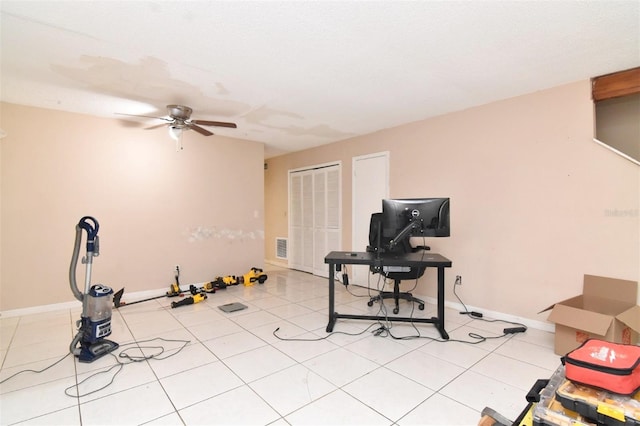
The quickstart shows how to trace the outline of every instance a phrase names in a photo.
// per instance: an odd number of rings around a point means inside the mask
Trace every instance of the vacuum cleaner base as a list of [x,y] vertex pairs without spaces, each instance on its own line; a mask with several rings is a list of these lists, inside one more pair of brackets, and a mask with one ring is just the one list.
[[115,350],[119,347],[119,344],[110,340],[104,339],[99,341],[92,344],[86,343],[81,343],[80,352],[77,356],[80,362],[88,363],[92,362],[101,357]]

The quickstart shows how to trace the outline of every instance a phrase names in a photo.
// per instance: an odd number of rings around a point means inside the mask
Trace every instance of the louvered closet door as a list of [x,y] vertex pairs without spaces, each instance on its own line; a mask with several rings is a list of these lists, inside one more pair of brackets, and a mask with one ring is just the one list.
[[303,240],[302,225],[302,217],[303,213],[302,204],[302,174],[294,174],[290,174],[289,195],[289,240],[290,244],[289,259],[289,267],[296,269],[301,269],[303,263],[302,258],[303,252],[300,248]]
[[289,233],[291,246],[289,267],[307,272],[313,272],[313,201],[312,197],[313,183],[313,175],[309,172],[299,172],[290,174],[290,228]]
[[339,196],[340,180],[340,172],[338,166],[326,168],[314,171],[314,251],[313,274],[321,276],[328,277],[328,268],[324,261],[325,256],[331,251],[340,249],[340,200]]
[[303,253],[302,258],[303,262],[301,270],[308,272],[313,272],[313,214],[314,210],[313,201],[313,174],[305,174],[303,177],[303,187],[302,192],[303,204],[302,227],[303,236],[301,245]]
[[290,203],[290,225],[289,229],[290,247],[290,267],[317,275],[328,277],[328,268],[324,261],[326,254],[333,250],[340,250],[340,165],[334,165],[290,173],[290,192],[289,197]]

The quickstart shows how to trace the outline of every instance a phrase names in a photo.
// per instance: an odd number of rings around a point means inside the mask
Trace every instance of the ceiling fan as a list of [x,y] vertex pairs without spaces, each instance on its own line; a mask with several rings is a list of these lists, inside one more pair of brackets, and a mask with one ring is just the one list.
[[152,129],[164,126],[168,126],[171,131],[178,133],[182,131],[191,129],[205,136],[210,136],[214,134],[201,126],[212,126],[232,128],[237,128],[236,123],[204,120],[191,120],[190,118],[193,111],[191,107],[180,105],[167,105],[167,107],[169,118],[142,115],[124,114],[119,115],[124,115],[157,119],[165,121],[166,123],[161,124],[147,128],[148,129]]
[[200,126],[212,126],[232,128],[237,128],[236,123],[204,120],[191,120],[191,115],[193,111],[191,107],[180,105],[167,105],[169,118],[163,117],[158,117],[142,115],[120,114],[124,115],[157,119],[165,121],[164,123],[149,127],[146,129],[153,129],[164,126],[169,126],[169,136],[176,141],[176,150],[179,151],[183,149],[181,140],[183,131],[191,129],[205,136],[210,136],[214,134]]

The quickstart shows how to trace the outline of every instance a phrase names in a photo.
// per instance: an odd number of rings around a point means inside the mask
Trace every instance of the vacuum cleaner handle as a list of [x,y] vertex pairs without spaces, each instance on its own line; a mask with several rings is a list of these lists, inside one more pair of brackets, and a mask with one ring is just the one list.
[[[97,236],[99,225],[96,219],[90,216],[83,216],[75,227],[76,233],[72,258],[69,270],[69,278],[71,290],[76,298],[83,303],[86,292],[88,293],[90,286],[90,278],[92,257],[99,255],[98,236]],[[76,278],[76,269],[79,256],[82,237],[82,230],[87,231],[87,257],[83,259],[83,263],[87,263],[87,271],[85,279],[85,291],[84,293],[78,288]]]
[[90,216],[85,216],[80,219],[78,226],[87,232],[87,252],[92,252],[98,253],[98,238],[97,236],[99,228],[99,224],[97,220]]

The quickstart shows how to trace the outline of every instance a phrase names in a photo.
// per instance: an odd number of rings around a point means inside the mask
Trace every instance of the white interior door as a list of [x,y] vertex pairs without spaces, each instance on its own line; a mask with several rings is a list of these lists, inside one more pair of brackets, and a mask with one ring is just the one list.
[[[369,227],[371,214],[382,211],[382,199],[389,197],[389,152],[381,152],[364,156],[354,157],[352,161],[353,165],[352,212],[352,250],[357,251],[364,251],[369,243]],[[350,280],[354,283],[366,285],[369,271],[367,266],[351,265]]]

